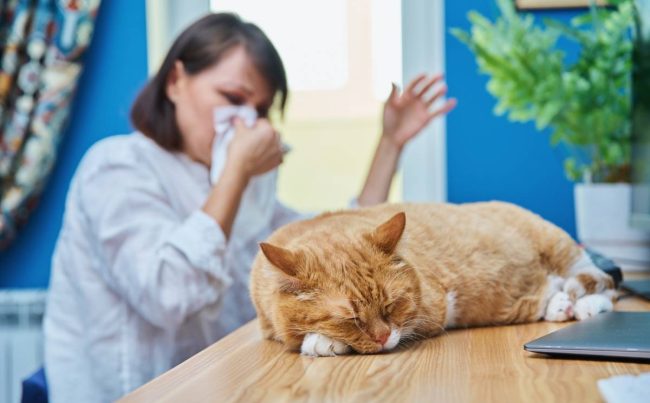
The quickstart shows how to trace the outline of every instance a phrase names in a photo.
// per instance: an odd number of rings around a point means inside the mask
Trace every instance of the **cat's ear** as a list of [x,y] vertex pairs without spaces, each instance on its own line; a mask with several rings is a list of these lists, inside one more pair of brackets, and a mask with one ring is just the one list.
[[393,252],[403,233],[405,227],[406,219],[404,212],[400,212],[378,227],[371,233],[366,236],[370,241],[372,243],[382,251],[387,254],[389,254]]
[[272,264],[286,274],[294,278],[296,274],[296,268],[298,264],[298,258],[296,254],[287,249],[272,245],[272,244],[261,242],[260,247],[263,253],[270,262]]

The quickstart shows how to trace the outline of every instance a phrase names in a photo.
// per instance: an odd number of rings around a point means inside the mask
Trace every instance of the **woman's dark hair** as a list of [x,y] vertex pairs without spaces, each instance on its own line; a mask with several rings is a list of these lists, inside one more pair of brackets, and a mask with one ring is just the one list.
[[166,94],[167,81],[176,61],[181,61],[186,72],[191,75],[196,74],[216,64],[227,51],[237,46],[243,46],[261,75],[266,79],[272,94],[279,94],[279,110],[283,113],[288,95],[287,80],[283,64],[277,51],[266,35],[254,24],[245,22],[235,14],[228,13],[208,14],[196,21],[182,32],[175,40],[156,75],[146,84],[133,104],[130,117],[135,128],[158,143],[162,147],[168,150],[181,150],[182,139],[175,115],[175,107]]

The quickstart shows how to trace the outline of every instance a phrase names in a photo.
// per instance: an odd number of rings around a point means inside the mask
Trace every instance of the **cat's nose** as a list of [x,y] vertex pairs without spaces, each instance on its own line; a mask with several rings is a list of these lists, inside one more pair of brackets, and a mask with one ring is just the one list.
[[381,345],[383,346],[386,342],[388,339],[390,335],[390,332],[387,332],[380,334],[375,337],[375,341]]

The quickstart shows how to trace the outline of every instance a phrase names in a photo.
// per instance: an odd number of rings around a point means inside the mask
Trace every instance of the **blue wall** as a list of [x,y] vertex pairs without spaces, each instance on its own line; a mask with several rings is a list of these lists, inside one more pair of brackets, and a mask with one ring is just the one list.
[[71,113],[71,119],[60,147],[59,159],[54,169],[50,180],[37,208],[12,245],[5,251],[0,252],[0,287],[46,287],[49,282],[50,260],[61,223],[66,193],[75,168],[86,150],[96,141],[106,136],[131,131],[128,116],[131,103],[147,76],[146,27],[145,1],[121,0],[103,0],[98,13],[93,41],[85,57],[85,69],[80,79],[79,87]]
[[[454,37],[448,33],[446,43],[446,71],[450,94],[459,99],[458,107],[449,115],[447,123],[448,165],[448,197],[451,202],[466,202],[492,199],[510,201],[532,210],[563,228],[575,237],[573,186],[563,175],[563,152],[550,148],[548,132],[541,133],[536,131],[533,124],[510,123],[506,118],[493,115],[492,110],[497,101],[486,91],[487,75],[480,75],[472,53]],[[445,1],[447,28],[457,27],[467,30],[470,26],[466,16],[471,8],[493,20],[499,14],[494,0],[482,1]],[[576,11],[547,11],[542,13],[537,13],[537,17],[552,17],[567,21]],[[570,44],[562,44],[569,55],[576,53]]]

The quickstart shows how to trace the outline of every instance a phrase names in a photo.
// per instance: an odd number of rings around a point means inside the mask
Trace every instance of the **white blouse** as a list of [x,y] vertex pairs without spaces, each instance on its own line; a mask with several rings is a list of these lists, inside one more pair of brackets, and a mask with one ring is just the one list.
[[227,241],[218,223],[200,209],[211,191],[208,168],[179,153],[168,152],[143,135],[135,133],[105,139],[93,146],[84,157],[70,185],[62,227],[53,257],[50,289],[44,323],[45,341],[45,364],[51,402],[102,402],[113,401],[181,362],[253,318],[255,314],[248,292],[249,271],[260,241],[284,224],[306,217],[284,206],[276,200],[273,219],[257,239],[246,242],[234,238]]

